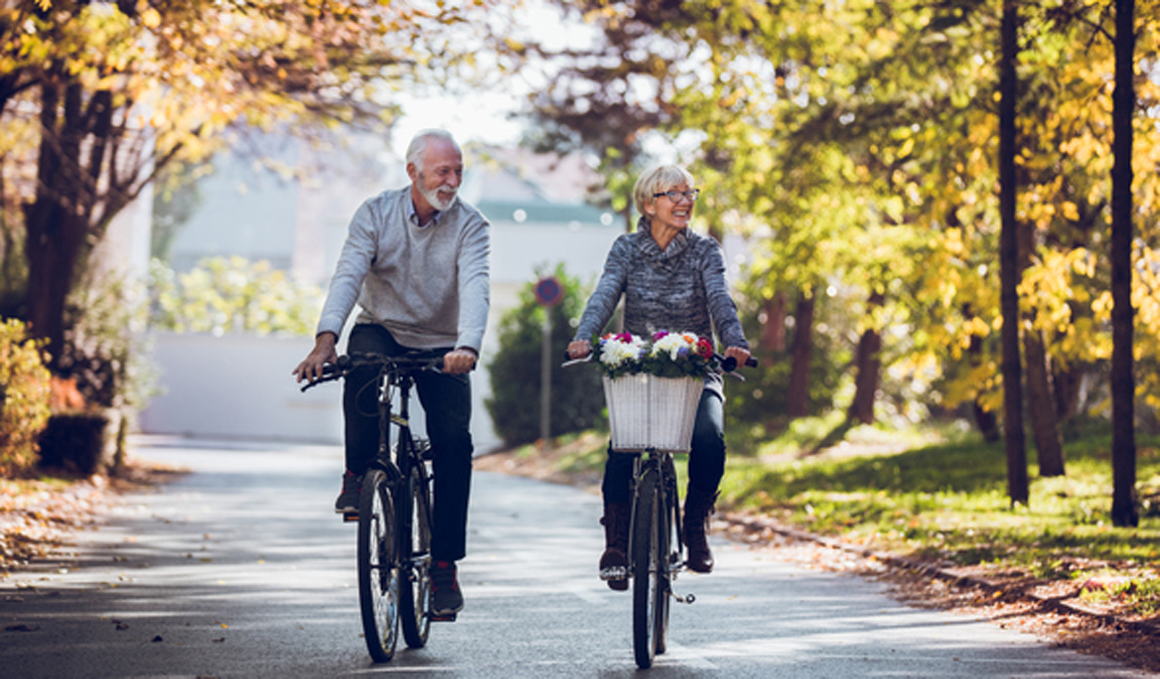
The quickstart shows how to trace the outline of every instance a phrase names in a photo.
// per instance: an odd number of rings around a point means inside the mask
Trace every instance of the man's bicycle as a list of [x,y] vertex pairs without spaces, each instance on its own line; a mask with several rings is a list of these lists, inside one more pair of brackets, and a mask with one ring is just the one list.
[[[377,386],[380,435],[378,452],[362,479],[358,513],[344,515],[344,521],[358,521],[358,578],[361,615],[368,652],[376,662],[388,662],[395,654],[400,628],[407,647],[422,648],[429,638],[431,615],[431,498],[433,476],[429,441],[413,436],[409,422],[409,404],[417,373],[442,366],[442,356],[419,354],[393,357],[379,354],[352,354],[325,368],[323,377],[304,386],[302,390],[347,376],[354,369],[367,367],[378,371],[378,379],[370,384]],[[453,620],[454,615],[439,619]]]
[[[677,594],[672,585],[685,567],[685,549],[681,529],[681,515],[673,453],[688,453],[692,422],[684,422],[684,435],[667,431],[662,435],[633,433],[632,440],[645,443],[618,447],[618,419],[613,412],[613,398],[606,384],[612,427],[612,454],[635,454],[631,493],[632,497],[626,572],[632,581],[632,617],[634,658],[639,669],[649,669],[657,655],[666,652],[671,600],[691,604],[696,600],[693,594]],[[632,395],[637,412],[671,412],[675,410],[662,403],[640,404],[639,392]],[[727,374],[737,368],[737,360],[714,354],[715,363]],[[690,405],[688,418],[696,417],[696,405]],[[682,398],[700,397],[698,388]],[[750,358],[745,366],[757,366],[757,360]],[[646,389],[650,397],[661,390]],[[589,360],[568,361],[566,365]],[[653,422],[649,429],[655,430],[657,422]],[[665,422],[659,426],[667,427],[672,422]]]

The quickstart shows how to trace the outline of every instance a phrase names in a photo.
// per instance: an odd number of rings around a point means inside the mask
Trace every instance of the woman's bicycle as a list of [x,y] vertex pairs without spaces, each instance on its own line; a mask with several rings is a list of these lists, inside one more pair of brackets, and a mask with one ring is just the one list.
[[[613,449],[613,454],[635,454],[631,493],[632,498],[627,560],[627,573],[632,582],[632,614],[634,658],[639,669],[649,669],[657,655],[666,652],[671,600],[691,604],[696,600],[693,594],[677,594],[672,585],[685,566],[685,549],[681,529],[681,515],[673,453],[687,453],[690,447],[685,439],[683,446],[666,443],[659,445],[645,445],[623,450]],[[732,373],[737,367],[736,360],[714,354],[715,363],[726,373]],[[758,365],[751,357],[745,364],[751,367]],[[567,361],[566,365],[589,360],[582,359],[575,361]]]
[[377,381],[369,383],[380,390],[377,398],[380,429],[379,449],[362,480],[358,513],[344,515],[344,521],[358,521],[358,578],[361,615],[368,652],[376,662],[389,662],[395,653],[400,629],[408,648],[421,648],[427,643],[432,619],[430,567],[432,470],[429,440],[413,436],[409,422],[409,404],[417,373],[442,366],[442,357],[423,354],[392,356],[377,354],[352,354],[325,368],[323,377],[304,386],[302,390],[347,376],[353,369],[368,367],[379,372]]

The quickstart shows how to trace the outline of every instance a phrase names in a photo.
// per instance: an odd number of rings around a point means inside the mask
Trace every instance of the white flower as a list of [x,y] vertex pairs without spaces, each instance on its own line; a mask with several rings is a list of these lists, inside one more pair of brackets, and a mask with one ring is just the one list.
[[686,349],[686,352],[692,351],[695,347],[694,342],[690,342],[683,334],[675,333],[670,333],[653,343],[650,355],[655,357],[659,356],[663,353],[667,353],[672,361],[676,362],[679,357],[679,353],[682,348]]
[[645,343],[640,338],[634,337],[631,342],[625,342],[613,339],[609,339],[604,342],[600,354],[600,361],[612,368],[618,367],[629,361],[639,360]]

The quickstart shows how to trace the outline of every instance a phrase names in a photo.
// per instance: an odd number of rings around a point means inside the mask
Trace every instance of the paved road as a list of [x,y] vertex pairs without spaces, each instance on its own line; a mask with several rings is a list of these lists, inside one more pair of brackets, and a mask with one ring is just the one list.
[[[360,634],[354,572],[354,528],[327,512],[336,490],[341,457],[339,449],[262,445],[215,446],[152,439],[137,448],[139,457],[188,466],[194,472],[158,492],[130,496],[99,529],[82,533],[75,557],[0,582],[0,677],[22,679],[108,677],[337,677],[370,675],[442,677],[631,677],[637,674],[632,658],[629,597],[609,590],[595,578],[594,563],[601,547],[598,498],[573,489],[485,473],[476,474],[468,558],[460,566],[467,607],[456,623],[435,625],[427,649],[402,652],[386,665],[370,664]],[[718,570],[711,576],[682,576],[677,585],[698,595],[694,606],[674,606],[670,650],[648,674],[657,677],[792,677],[805,679],[863,677],[1031,677],[1098,678],[1147,676],[1102,659],[1083,656],[959,615],[908,608],[887,598],[880,585],[854,577],[804,570],[776,560],[768,553],[718,541]]]

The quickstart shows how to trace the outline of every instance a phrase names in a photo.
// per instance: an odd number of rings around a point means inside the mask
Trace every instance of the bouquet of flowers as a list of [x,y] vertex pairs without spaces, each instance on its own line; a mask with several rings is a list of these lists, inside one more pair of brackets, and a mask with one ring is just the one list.
[[624,333],[614,334],[610,332],[592,343],[595,357],[610,379],[632,374],[645,373],[660,377],[703,377],[710,371],[713,346],[709,339],[690,333],[660,331],[647,338]]

